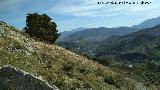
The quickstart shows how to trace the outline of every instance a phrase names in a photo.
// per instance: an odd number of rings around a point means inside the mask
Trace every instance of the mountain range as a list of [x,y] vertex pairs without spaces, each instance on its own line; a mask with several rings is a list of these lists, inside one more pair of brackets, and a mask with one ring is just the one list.
[[83,28],[77,31],[70,31],[66,32],[71,34],[65,35],[65,38],[61,39],[63,36],[65,32],[64,31],[60,37],[60,38],[57,42],[57,44],[65,48],[67,48],[76,52],[86,53],[88,54],[92,54],[90,55],[94,54],[95,51],[98,46],[99,48],[99,46],[101,42],[105,42],[106,39],[112,40],[112,39],[127,35],[131,33],[137,32],[145,29],[146,28],[150,28],[155,26],[159,24],[160,24],[160,17],[155,18],[151,19],[150,19],[143,22],[138,25],[135,25],[131,27],[125,27],[109,28],[103,27],[97,28],[93,28],[83,29]]
[[[160,17],[155,18],[149,19],[144,21],[138,25],[134,25],[131,27],[124,27],[108,28],[104,27],[96,28],[86,28],[82,27],[75,29],[74,29],[70,31],[65,31],[60,33],[61,35],[58,40],[58,42],[65,41],[66,39],[64,38],[66,38],[70,39],[72,35],[73,36],[75,36],[72,38],[78,38],[85,37],[85,38],[87,37],[91,37],[95,36],[95,32],[99,37],[99,35],[103,37],[108,37],[114,35],[124,35],[130,33],[135,32],[139,30],[145,29],[146,28],[150,28],[160,24]],[[77,37],[76,36],[77,34]]]

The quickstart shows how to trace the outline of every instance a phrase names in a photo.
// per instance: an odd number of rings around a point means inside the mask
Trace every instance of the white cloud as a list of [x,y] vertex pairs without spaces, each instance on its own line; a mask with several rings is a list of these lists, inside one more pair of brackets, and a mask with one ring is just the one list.
[[[149,12],[155,9],[160,8],[159,3],[159,1],[157,0],[147,0],[145,1],[152,2],[150,5],[97,5],[97,2],[100,1],[107,1],[105,0],[71,0],[69,1],[62,1],[58,3],[54,6],[48,9],[47,12],[52,13],[61,14],[59,15],[64,15],[79,16],[77,17],[84,16],[89,17],[102,16],[107,17],[105,16],[117,15],[121,15],[125,14],[130,15],[128,14],[133,15],[139,15],[136,13],[142,13]],[[118,0],[119,1],[125,1],[123,0]],[[132,0],[126,0],[129,1],[134,1]],[[136,1],[140,1],[138,0],[133,0]],[[117,0],[112,0],[115,1],[117,1]],[[111,1],[113,1],[111,0],[109,0]]]
[[93,15],[98,13],[97,12],[98,10],[103,8],[105,6],[98,6],[96,1],[95,3],[96,0],[95,1],[93,0],[94,1],[88,0],[80,0],[74,1],[76,0],[72,0],[70,1],[66,2],[68,3],[64,2],[61,2],[54,6],[50,8],[47,12],[55,13],[60,14],[70,15],[77,16],[95,16]]

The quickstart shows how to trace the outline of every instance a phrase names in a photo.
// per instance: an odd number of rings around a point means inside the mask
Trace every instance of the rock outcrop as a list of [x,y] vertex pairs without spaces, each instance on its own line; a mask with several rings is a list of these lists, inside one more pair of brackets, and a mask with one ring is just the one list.
[[17,69],[10,66],[4,66],[6,67],[1,67],[0,70],[0,90],[60,90],[54,86],[53,86],[47,85],[49,84],[44,81],[23,71]]

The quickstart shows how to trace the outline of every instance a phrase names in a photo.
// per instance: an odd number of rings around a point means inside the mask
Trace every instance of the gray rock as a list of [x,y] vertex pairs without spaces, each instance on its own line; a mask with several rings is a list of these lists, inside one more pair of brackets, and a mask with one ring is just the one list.
[[26,72],[19,70],[16,69],[12,67],[9,66],[3,67],[0,69],[0,90],[60,90],[54,86],[50,86],[49,84],[44,81],[37,78],[36,77],[26,73]]

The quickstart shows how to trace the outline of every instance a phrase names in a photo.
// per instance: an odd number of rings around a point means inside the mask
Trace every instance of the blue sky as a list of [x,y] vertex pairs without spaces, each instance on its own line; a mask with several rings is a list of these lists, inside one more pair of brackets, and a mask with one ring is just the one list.
[[[131,26],[139,23],[145,20],[153,18],[160,16],[160,0],[143,0],[146,1],[153,2],[149,5],[97,5],[97,1],[124,1],[124,0],[0,0],[0,20],[2,20],[8,23],[9,24],[21,29],[25,26],[26,14],[36,12],[41,13],[45,13],[50,16],[53,20],[53,21],[57,23],[59,32],[60,31],[66,31],[81,27],[91,28],[98,27],[110,27],[127,26]],[[134,1],[132,0],[125,0],[127,1]],[[138,0],[133,0],[136,1],[140,1]]]

